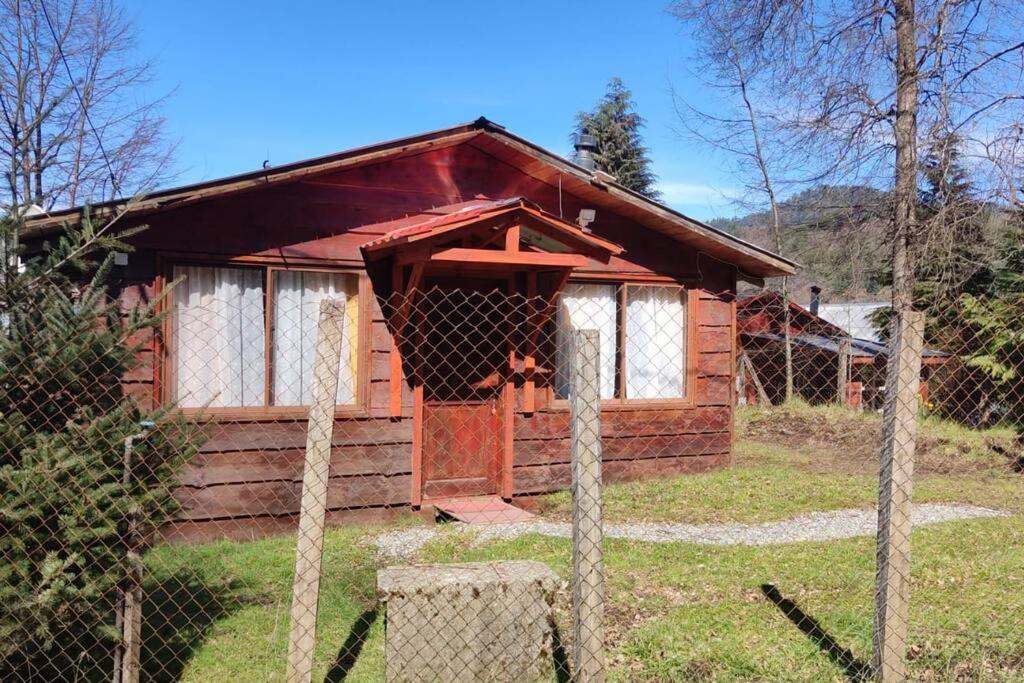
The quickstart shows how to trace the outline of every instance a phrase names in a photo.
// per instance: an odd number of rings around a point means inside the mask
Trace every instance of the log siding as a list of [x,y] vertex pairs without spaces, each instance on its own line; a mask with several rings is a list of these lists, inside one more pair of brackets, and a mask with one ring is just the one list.
[[[136,249],[122,273],[121,301],[125,311],[158,295],[165,263],[184,256],[198,260],[238,260],[273,266],[302,265],[368,271],[358,247],[376,235],[364,226],[479,195],[526,195],[551,211],[574,217],[586,203],[503,163],[476,148],[455,146],[357,168],[330,176],[161,211],[143,219],[150,228],[133,239]],[[573,277],[621,282],[674,282],[687,286],[696,321],[688,336],[696,362],[684,402],[626,402],[602,408],[604,479],[612,481],[706,470],[732,462],[736,269],[602,208],[593,228],[597,235],[625,246],[626,251],[606,265],[590,264]],[[244,538],[295,529],[301,491],[305,422],[300,414],[218,416],[208,424],[208,439],[182,473],[176,497],[181,506],[177,521],[164,530],[164,538],[175,541],[225,536]],[[377,299],[387,294],[370,267],[359,294],[366,299],[361,369],[365,369],[365,396],[358,414],[336,418],[328,493],[328,523],[382,519],[410,508],[412,487],[413,393],[407,381],[401,382],[401,417],[390,416],[392,336]],[[569,485],[569,411],[552,404],[547,386],[539,378],[532,412],[523,412],[523,386],[515,386],[512,481],[514,496],[525,498]],[[124,391],[149,407],[160,401],[165,341],[158,335],[140,339],[139,365],[123,380]]]

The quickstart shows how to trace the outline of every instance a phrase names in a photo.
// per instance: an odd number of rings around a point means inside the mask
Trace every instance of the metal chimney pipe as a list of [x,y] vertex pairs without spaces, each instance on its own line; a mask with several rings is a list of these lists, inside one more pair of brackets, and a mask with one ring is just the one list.
[[809,305],[809,310],[811,314],[817,316],[819,309],[821,288],[817,286],[811,286],[810,291],[811,295]]
[[574,146],[575,150],[575,163],[580,166],[590,171],[595,170],[596,164],[592,154],[597,150],[596,138],[584,128],[576,137]]

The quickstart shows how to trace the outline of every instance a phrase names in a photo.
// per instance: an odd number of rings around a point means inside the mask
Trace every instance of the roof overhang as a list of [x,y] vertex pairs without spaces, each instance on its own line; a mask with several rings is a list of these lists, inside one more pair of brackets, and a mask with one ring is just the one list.
[[[504,127],[481,118],[470,123],[257,171],[155,192],[139,197],[119,199],[94,205],[90,210],[93,216],[103,218],[124,213],[139,217],[232,194],[254,191],[275,185],[298,181],[346,169],[460,144],[469,144],[517,168],[531,177],[575,195],[598,208],[603,208],[669,236],[713,258],[735,265],[741,276],[757,278],[790,275],[796,272],[797,263],[687,216],[620,185],[606,174],[590,171],[507,131]],[[23,236],[28,239],[58,232],[68,223],[77,223],[83,211],[82,206],[28,218]]]
[[[395,254],[399,260],[412,261],[427,258],[437,261],[469,260],[475,255],[480,261],[499,266],[499,258],[505,259],[506,265],[528,267],[574,267],[584,265],[588,258],[604,263],[624,251],[621,246],[586,232],[577,226],[541,210],[537,205],[520,196],[504,199],[471,203],[446,213],[391,229],[384,225],[372,226],[383,230],[384,234],[366,243],[361,247],[368,260],[378,260]],[[490,244],[514,230],[516,261],[510,255],[486,254],[484,250],[452,247],[451,242],[462,237],[475,237],[477,243]]]

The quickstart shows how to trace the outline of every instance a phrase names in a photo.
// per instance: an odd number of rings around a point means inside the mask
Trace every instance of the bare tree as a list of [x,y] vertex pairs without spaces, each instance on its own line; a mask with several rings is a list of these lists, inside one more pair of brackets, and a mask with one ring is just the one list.
[[918,222],[919,150],[933,148],[937,137],[955,134],[963,141],[975,176],[988,179],[990,185],[978,188],[979,195],[1004,198],[1017,196],[1021,183],[1022,59],[1024,55],[1024,6],[1014,0],[856,0],[838,3],[830,0],[681,0],[673,6],[676,13],[700,30],[712,25],[704,18],[714,16],[718,28],[763,70],[758,74],[771,82],[761,90],[770,97],[758,109],[772,111],[773,135],[785,140],[784,153],[792,176],[872,185],[892,192],[891,244],[894,306],[905,309],[911,302],[916,257],[922,245],[943,235],[922,233],[938,224]]
[[773,105],[788,143],[801,151],[800,161],[811,174],[865,177],[890,190],[892,198],[891,242],[892,300],[900,330],[889,358],[880,477],[876,577],[876,603],[871,671],[879,680],[905,680],[909,594],[910,498],[916,436],[916,393],[921,349],[919,334],[906,332],[923,321],[920,313],[912,311],[919,250],[935,237],[923,231],[944,228],[944,221],[920,221],[920,150],[937,148],[943,139],[976,140],[974,160],[979,169],[997,168],[990,176],[1004,185],[987,188],[993,196],[1014,194],[1020,186],[1019,159],[987,156],[990,141],[1010,139],[998,146],[1005,153],[1019,149],[1024,57],[1024,5],[1015,0],[735,0],[679,0],[681,15],[699,20],[717,13],[727,19],[727,35],[771,74]]
[[152,79],[152,64],[135,60],[135,29],[114,0],[0,0],[0,160],[6,177],[0,192],[0,204],[9,210],[35,203],[45,209],[99,201],[146,190],[167,179],[174,146],[167,141],[164,121],[159,112],[163,98],[147,99],[145,89]]
[[[680,16],[697,20],[700,39],[701,73],[706,74],[702,79],[707,87],[721,91],[727,111],[708,111],[675,97],[677,111],[689,136],[737,159],[739,177],[744,179],[747,188],[767,202],[770,214],[770,226],[775,251],[780,254],[783,250],[781,217],[778,202],[773,160],[769,158],[765,144],[762,120],[764,116],[755,105],[752,91],[761,66],[754,55],[743,53],[718,12],[691,14],[680,4],[675,9]],[[784,304],[782,314],[784,333],[785,401],[792,401],[794,384],[788,277],[782,277],[781,293]]]

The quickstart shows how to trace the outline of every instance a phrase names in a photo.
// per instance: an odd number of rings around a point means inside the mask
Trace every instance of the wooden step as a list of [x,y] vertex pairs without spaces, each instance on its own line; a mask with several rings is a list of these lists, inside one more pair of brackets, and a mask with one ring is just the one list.
[[475,525],[526,522],[533,520],[536,516],[526,511],[508,503],[496,496],[480,496],[478,497],[456,498],[430,501],[430,505],[434,506],[438,512],[450,518],[469,524]]

